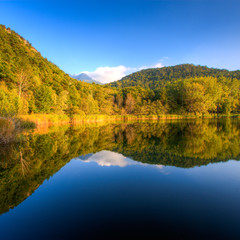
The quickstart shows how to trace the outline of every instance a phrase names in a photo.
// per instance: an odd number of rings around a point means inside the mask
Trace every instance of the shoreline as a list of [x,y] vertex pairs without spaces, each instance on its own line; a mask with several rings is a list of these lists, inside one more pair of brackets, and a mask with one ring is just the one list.
[[240,114],[222,115],[224,114],[200,115],[202,116],[196,115],[177,115],[173,114],[161,115],[139,116],[129,115],[114,115],[110,116],[106,115],[89,115],[83,116],[75,115],[71,120],[67,115],[45,114],[35,114],[31,115],[21,115],[17,117],[24,122],[35,123],[36,127],[46,125],[44,126],[49,126],[58,125],[58,126],[71,124],[76,125],[74,124],[91,123],[107,121],[124,121],[135,120],[133,121],[142,120],[167,120],[190,119],[205,119],[210,118],[208,119],[215,118],[240,118]]
[[55,127],[60,127],[62,128],[72,126],[74,127],[87,125],[89,124],[93,125],[95,124],[99,125],[103,125],[111,123],[128,123],[149,121],[160,122],[168,122],[184,120],[202,120],[206,119],[235,118],[240,119],[240,114],[224,115],[212,115],[198,116],[190,115],[186,116],[182,115],[162,115],[158,116],[154,115],[148,116],[119,115],[112,116],[102,115],[74,116],[71,120],[67,115],[44,114],[33,114],[31,115],[24,115],[13,118],[9,117],[0,117],[0,144],[7,144],[18,141],[18,137],[19,133],[38,132],[43,133],[48,132],[50,128]]

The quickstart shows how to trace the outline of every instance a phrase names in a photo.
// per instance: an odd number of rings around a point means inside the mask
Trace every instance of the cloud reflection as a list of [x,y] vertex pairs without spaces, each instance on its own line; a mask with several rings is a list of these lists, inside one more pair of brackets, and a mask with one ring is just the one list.
[[[119,153],[114,152],[105,150],[92,154],[90,154],[83,156],[78,157],[77,160],[80,160],[87,163],[91,162],[95,162],[96,163],[100,166],[105,166],[109,167],[112,166],[125,167],[131,165],[138,165],[149,166],[149,164],[147,164],[135,161]],[[153,165],[161,169],[165,166],[162,165]]]

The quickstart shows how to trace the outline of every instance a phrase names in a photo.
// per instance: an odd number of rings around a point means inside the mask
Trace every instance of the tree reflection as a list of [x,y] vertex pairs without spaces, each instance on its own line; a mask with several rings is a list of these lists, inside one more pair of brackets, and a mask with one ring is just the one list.
[[21,141],[7,145],[0,145],[0,213],[4,213],[20,203],[30,195],[42,184],[44,180],[49,178],[58,171],[73,158],[91,153],[95,153],[103,150],[107,150],[120,153],[137,161],[150,164],[167,165],[187,168],[232,159],[239,159],[240,155],[240,124],[238,119],[228,119],[194,120],[184,120],[149,122],[140,122],[102,125],[83,125],[76,127],[54,129],[48,132],[44,131],[44,134],[38,132],[23,136]]

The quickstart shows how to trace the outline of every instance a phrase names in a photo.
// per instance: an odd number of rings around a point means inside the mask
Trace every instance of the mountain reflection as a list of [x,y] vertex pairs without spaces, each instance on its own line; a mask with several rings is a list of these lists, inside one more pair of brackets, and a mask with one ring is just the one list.
[[160,122],[143,122],[111,124],[102,126],[96,125],[83,125],[76,127],[53,129],[48,132],[30,134],[23,136],[19,142],[5,146],[0,146],[0,213],[4,213],[20,203],[34,192],[35,189],[42,184],[44,180],[49,178],[58,171],[72,159],[75,158],[88,162],[95,162],[101,166],[116,166],[123,167],[140,163],[157,165],[159,167],[164,165],[189,168],[232,159],[238,160],[240,156],[240,125],[238,119],[214,119],[210,120],[192,120]]

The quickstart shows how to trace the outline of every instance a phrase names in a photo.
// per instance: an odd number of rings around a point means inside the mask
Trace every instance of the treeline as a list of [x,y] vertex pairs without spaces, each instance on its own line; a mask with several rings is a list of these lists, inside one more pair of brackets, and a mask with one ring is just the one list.
[[219,113],[227,114],[234,113],[239,113],[240,109],[240,81],[236,79],[228,79],[224,77],[219,78],[207,77],[202,77],[200,78],[190,78],[173,82],[166,85],[166,88],[162,88],[162,100],[166,99],[165,102],[165,106],[172,111],[180,113],[192,113],[196,114]]
[[[90,84],[78,81],[75,79],[71,78],[56,66],[45,58],[23,38],[13,31],[2,25],[0,27],[0,115],[2,117],[40,113],[63,114],[67,115],[71,118],[75,115],[83,116],[88,115],[123,115],[127,114],[140,115],[182,114],[239,113],[240,109],[239,92],[239,71],[231,72],[224,70],[211,69],[204,67],[189,65],[178,66],[161,69],[151,69],[142,71],[131,75],[120,81],[111,85],[102,86],[97,84]],[[112,87],[116,85],[118,88]]]
[[223,113],[221,114],[240,113],[240,81],[236,78],[231,79],[223,77],[216,78],[212,77],[200,77],[198,78],[190,78],[173,81],[166,83],[160,90],[155,91],[138,87],[127,87],[117,90],[120,92],[116,99],[120,107],[124,108],[127,113],[138,115],[150,115],[173,114],[187,115],[188,114],[216,114]]

